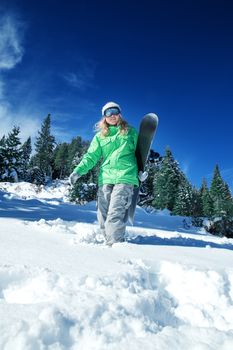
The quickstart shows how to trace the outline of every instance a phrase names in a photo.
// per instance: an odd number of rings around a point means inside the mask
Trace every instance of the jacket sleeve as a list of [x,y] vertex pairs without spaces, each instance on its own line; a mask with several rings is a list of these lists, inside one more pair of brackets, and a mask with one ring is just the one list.
[[95,135],[87,151],[82,158],[79,164],[75,167],[74,172],[82,176],[83,175],[84,175],[95,166],[100,159],[102,154],[101,148],[97,135]]
[[138,138],[138,133],[136,129],[134,128],[132,128],[132,133],[134,144],[135,149],[136,149]]

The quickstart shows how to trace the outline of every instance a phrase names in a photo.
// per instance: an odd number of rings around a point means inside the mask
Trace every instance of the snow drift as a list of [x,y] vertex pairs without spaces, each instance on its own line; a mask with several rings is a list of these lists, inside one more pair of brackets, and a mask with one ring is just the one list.
[[43,187],[39,193],[33,185],[24,183],[14,184],[0,184],[0,339],[0,348],[6,350],[26,350],[62,349],[81,350],[127,349],[180,350],[184,349],[199,350],[230,350],[233,346],[233,240],[211,236],[192,227],[188,230],[183,227],[183,218],[169,216],[169,213],[163,212],[148,215],[138,207],[136,215],[136,227],[127,227],[127,242],[115,244],[111,249],[105,246],[103,237],[99,234],[96,219],[95,202],[84,206],[77,206],[69,203],[67,199],[67,184],[60,182],[47,188]]

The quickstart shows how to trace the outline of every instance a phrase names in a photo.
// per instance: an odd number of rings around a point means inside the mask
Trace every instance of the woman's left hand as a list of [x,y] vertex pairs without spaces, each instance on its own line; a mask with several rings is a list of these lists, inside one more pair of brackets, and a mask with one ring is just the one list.
[[142,172],[144,171],[139,171],[138,177],[141,182],[144,182],[147,178],[148,176],[148,172],[146,171]]

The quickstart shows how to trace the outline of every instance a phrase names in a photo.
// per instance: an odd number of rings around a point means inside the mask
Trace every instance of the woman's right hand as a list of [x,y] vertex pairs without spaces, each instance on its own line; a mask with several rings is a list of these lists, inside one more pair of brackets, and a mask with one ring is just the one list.
[[69,182],[71,186],[74,186],[77,181],[81,176],[78,174],[74,172],[73,171],[69,177]]

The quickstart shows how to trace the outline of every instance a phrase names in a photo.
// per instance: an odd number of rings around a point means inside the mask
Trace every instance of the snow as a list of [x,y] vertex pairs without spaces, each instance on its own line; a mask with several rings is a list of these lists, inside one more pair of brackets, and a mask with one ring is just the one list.
[[233,240],[212,236],[200,229],[192,227],[189,221],[182,217],[171,217],[167,211],[148,214],[137,207],[135,227],[127,227],[127,242],[114,244],[112,248],[108,248],[99,232],[96,217],[96,204],[92,202],[84,206],[79,206],[69,203],[67,198],[68,190],[67,182],[63,181],[38,189],[34,185],[26,183],[0,183],[0,350],[56,350],[60,349],[81,350],[142,350],[183,350],[232,350],[233,343]]

